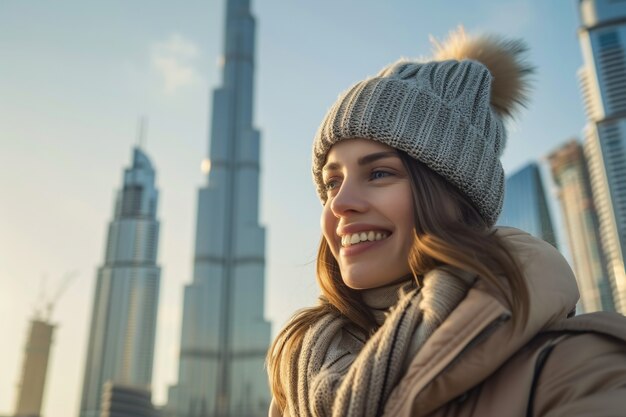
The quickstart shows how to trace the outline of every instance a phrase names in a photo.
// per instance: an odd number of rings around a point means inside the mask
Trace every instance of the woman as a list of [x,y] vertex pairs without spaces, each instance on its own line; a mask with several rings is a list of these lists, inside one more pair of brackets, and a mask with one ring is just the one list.
[[621,315],[602,313],[572,318],[579,292],[569,265],[552,246],[514,228],[493,227],[502,207],[504,178],[500,158],[507,138],[502,119],[512,115],[517,105],[525,103],[529,68],[522,58],[525,48],[522,43],[490,37],[469,38],[461,29],[438,47],[434,60],[423,62],[400,61],[347,90],[330,109],[315,138],[312,172],[324,206],[321,221],[323,235],[316,269],[322,294],[317,306],[298,312],[280,333],[268,355],[268,368],[273,398],[269,416],[565,416],[626,415],[626,321]]

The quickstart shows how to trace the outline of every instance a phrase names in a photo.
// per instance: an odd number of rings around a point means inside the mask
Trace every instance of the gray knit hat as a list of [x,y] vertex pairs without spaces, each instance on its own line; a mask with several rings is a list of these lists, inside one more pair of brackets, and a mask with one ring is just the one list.
[[525,103],[528,91],[527,75],[533,70],[524,61],[522,56],[527,49],[521,41],[505,40],[492,36],[468,37],[460,27],[443,43],[434,42],[436,53],[431,61],[417,61],[401,60],[385,68],[376,76],[359,82],[343,93],[329,110],[314,139],[313,152],[313,174],[321,200],[326,200],[321,171],[331,146],[341,140],[351,138],[363,138],[375,140],[405,152],[421,162],[456,186],[474,205],[489,225],[495,223],[501,211],[504,193],[504,174],[500,160],[506,141],[506,132],[503,122],[504,117],[511,116],[516,107]]

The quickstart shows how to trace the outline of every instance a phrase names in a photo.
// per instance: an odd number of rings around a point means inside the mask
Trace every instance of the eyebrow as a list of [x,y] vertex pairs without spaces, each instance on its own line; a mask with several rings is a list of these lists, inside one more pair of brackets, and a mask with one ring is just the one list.
[[[393,157],[399,158],[398,152],[394,151],[385,151],[383,152],[379,152],[366,155],[362,157],[357,160],[357,164],[361,166],[369,164],[381,159]],[[329,171],[338,169],[341,165],[337,162],[333,162],[326,165],[322,168],[322,171]]]

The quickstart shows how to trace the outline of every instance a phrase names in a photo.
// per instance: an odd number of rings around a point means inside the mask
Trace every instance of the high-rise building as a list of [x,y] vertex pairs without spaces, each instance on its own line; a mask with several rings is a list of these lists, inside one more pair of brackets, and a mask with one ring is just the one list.
[[602,248],[606,258],[608,275],[612,290],[617,311],[626,314],[626,272],[624,267],[626,252],[626,1],[604,0],[579,0],[580,13],[582,24],[578,32],[584,63],[579,75],[588,121],[584,129],[584,150],[588,164],[594,202],[598,215]]
[[608,279],[604,257],[600,244],[597,216],[592,200],[590,182],[582,147],[576,140],[571,140],[552,152],[548,157],[554,181],[558,187],[558,195],[568,238],[569,247],[581,296],[581,307],[584,312],[605,311],[613,311],[614,307],[610,284]]
[[204,416],[225,417],[266,416],[269,404],[269,390],[263,361],[270,341],[270,324],[264,320],[265,231],[258,223],[259,189],[259,163],[260,133],[252,126],[255,35],[255,20],[251,13],[249,0],[227,0],[223,65],[223,85],[214,91],[209,160],[204,165],[207,169],[207,185],[199,190],[193,280],[185,287],[178,383],[169,389],[166,415],[180,417]]
[[516,227],[525,231],[536,237],[544,240],[556,247],[556,241],[539,168],[536,163],[531,163],[506,178],[503,208],[498,221],[499,225]]
[[41,416],[41,412],[48,366],[50,349],[54,330],[54,325],[43,319],[36,318],[31,320],[29,333],[26,345],[22,370],[20,381],[18,387],[18,391],[14,417],[37,417]]
[[151,402],[151,390],[135,386],[130,386],[108,382],[104,385],[102,397],[101,413],[99,417],[156,417],[158,414]]
[[89,333],[89,337],[80,410],[80,417],[100,417],[101,397],[105,383],[111,382],[147,388],[151,386],[160,276],[160,267],[156,265],[159,223],[156,217],[158,194],[155,184],[155,172],[146,154],[140,148],[134,148],[131,168],[125,169],[122,189],[118,192],[115,204],[113,219],[109,225],[104,264],[98,270]]

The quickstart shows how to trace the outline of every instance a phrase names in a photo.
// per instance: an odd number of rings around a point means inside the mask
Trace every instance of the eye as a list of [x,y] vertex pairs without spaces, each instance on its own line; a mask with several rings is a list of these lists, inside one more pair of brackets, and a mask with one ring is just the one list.
[[373,180],[380,179],[388,176],[393,175],[393,174],[387,171],[379,170],[374,170],[376,171],[372,171],[370,175],[370,179]]
[[339,186],[339,181],[335,178],[334,177],[329,179],[324,183],[324,189],[327,191],[331,191],[335,189]]

